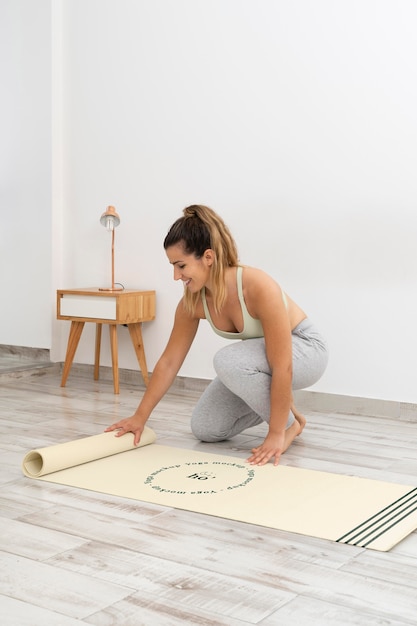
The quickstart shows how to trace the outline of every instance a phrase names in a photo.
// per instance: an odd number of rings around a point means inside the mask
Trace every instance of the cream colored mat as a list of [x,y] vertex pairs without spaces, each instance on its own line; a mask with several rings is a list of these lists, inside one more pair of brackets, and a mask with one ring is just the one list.
[[155,436],[151,429],[146,428],[139,448],[133,447],[133,434],[117,438],[111,432],[29,452],[23,460],[22,469],[26,476],[66,485],[192,511],[378,550],[386,551],[417,528],[417,488],[367,479],[271,464],[261,467],[251,466],[241,459],[154,444]]

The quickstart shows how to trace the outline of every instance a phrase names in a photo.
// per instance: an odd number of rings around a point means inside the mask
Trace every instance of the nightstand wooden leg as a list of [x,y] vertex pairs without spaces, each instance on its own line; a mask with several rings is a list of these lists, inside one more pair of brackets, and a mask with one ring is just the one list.
[[102,324],[97,322],[96,327],[95,352],[94,376],[94,380],[98,380],[99,378],[100,351],[101,346],[101,342]]
[[72,321],[70,331],[67,348],[66,356],[64,364],[62,377],[61,382],[61,386],[64,387],[66,383],[72,364],[79,341],[84,327],[85,322]]
[[145,384],[148,385],[149,380],[147,367],[143,342],[141,328],[141,323],[134,323],[132,324],[128,324],[128,327],[130,335],[135,351],[141,371]]
[[119,395],[119,382],[118,359],[117,332],[117,324],[109,324],[110,337],[110,341],[112,360],[113,377],[114,385],[114,393]]

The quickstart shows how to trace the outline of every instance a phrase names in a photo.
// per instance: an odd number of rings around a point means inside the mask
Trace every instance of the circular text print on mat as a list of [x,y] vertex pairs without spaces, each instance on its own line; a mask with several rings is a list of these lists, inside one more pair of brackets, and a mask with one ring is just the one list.
[[145,484],[160,492],[181,495],[201,495],[214,494],[224,491],[229,491],[246,486],[254,477],[254,470],[239,463],[215,461],[201,461],[199,462],[190,462],[162,467],[151,474],[145,479]]

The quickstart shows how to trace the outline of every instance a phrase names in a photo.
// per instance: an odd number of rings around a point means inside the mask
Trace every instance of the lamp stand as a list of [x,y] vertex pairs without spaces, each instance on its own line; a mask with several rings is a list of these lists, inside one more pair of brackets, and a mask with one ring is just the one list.
[[115,287],[114,276],[114,249],[115,231],[113,227],[112,232],[111,253],[111,274],[112,278],[111,287],[109,288],[99,288],[99,291],[113,292],[116,291],[123,291],[123,287],[119,286]]

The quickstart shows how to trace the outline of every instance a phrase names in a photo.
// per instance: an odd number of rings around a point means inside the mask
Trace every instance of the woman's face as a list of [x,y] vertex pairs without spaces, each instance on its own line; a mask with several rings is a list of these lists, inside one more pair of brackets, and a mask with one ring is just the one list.
[[203,287],[208,285],[210,277],[210,273],[213,260],[213,254],[212,250],[206,250],[202,257],[198,258],[193,254],[188,254],[184,252],[183,244],[179,243],[165,249],[169,262],[174,266],[174,280],[182,280],[185,287],[193,293],[199,292]]

